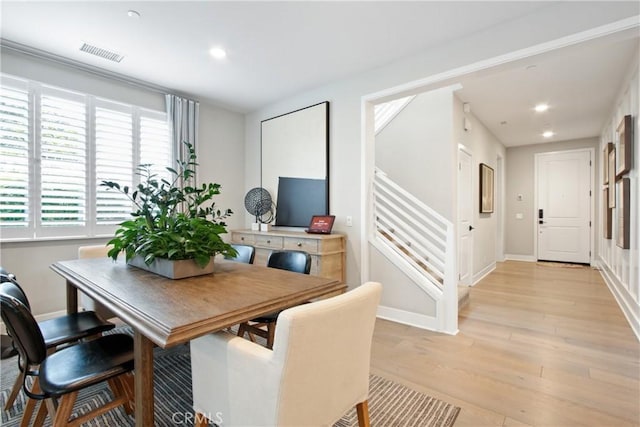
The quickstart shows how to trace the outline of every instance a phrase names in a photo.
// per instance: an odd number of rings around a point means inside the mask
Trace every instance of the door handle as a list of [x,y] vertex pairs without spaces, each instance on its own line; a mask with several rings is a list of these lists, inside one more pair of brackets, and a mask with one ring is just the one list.
[[469,231],[475,230],[474,229],[474,227],[470,225],[469,226]]

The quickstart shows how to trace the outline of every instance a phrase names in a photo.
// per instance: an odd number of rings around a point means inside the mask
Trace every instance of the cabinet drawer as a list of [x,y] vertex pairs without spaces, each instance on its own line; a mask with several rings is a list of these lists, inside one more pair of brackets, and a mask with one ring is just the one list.
[[271,236],[255,235],[255,245],[262,247],[276,249],[283,249],[283,237],[275,236]]
[[310,253],[318,253],[318,240],[301,238],[292,238],[288,237],[284,239],[284,249],[289,250],[299,250],[304,251]]
[[298,232],[276,230],[267,232],[244,229],[231,231],[231,239],[232,243],[251,245],[256,249],[254,264],[265,266],[268,258],[272,251],[281,250],[299,250],[309,253],[312,259],[310,274],[333,279],[345,282],[345,237],[339,234],[327,235],[317,235]]
[[252,245],[256,244],[255,243],[255,237],[253,234],[237,233],[233,233],[232,238],[233,243]]

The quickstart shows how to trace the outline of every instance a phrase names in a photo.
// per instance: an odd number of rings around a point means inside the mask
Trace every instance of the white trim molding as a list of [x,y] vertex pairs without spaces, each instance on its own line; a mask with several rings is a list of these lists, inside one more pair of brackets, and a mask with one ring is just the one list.
[[472,285],[470,286],[474,286],[496,269],[496,264],[497,263],[493,262],[478,272],[473,275],[472,280]]
[[511,254],[505,254],[505,260],[518,261],[532,262],[536,262],[537,260],[535,256],[531,255]]
[[436,317],[419,314],[386,306],[379,306],[377,312],[377,317],[383,319],[411,326],[432,331],[439,332],[451,335],[456,335],[458,332],[457,328],[453,333],[446,331],[444,331],[439,328],[439,322]]
[[639,342],[640,340],[640,314],[636,308],[637,306],[633,296],[624,285],[609,268],[605,262],[601,259],[597,264],[598,267],[603,278],[609,289],[613,295],[635,334]]

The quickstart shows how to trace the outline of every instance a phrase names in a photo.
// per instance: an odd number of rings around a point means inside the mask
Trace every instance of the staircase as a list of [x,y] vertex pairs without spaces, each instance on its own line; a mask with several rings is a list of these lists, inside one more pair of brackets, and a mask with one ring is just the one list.
[[468,288],[459,293],[457,287],[456,266],[455,261],[457,257],[453,224],[388,178],[386,174],[377,168],[374,174],[372,194],[373,198],[373,225],[369,242],[410,278],[412,282],[435,301],[437,330],[448,333],[456,333],[458,306],[468,300]]
[[[470,288],[466,286],[462,285],[458,285],[457,290],[458,310],[465,306],[469,301],[469,292]],[[404,246],[398,242],[397,238],[393,235],[389,234],[382,230],[379,230],[381,236],[389,241],[389,244],[397,246],[400,251],[404,253],[408,257],[413,257],[414,255],[404,248]],[[419,259],[414,259],[415,263],[420,267],[426,271],[428,271],[427,265]]]

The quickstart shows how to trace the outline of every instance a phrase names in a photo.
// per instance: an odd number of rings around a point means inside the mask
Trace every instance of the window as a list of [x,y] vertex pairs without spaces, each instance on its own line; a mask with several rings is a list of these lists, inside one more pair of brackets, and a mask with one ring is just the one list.
[[414,99],[415,95],[397,99],[381,104],[375,105],[374,110],[375,119],[374,120],[374,130],[376,135],[388,124],[392,121],[399,112],[403,110],[405,106]]
[[87,156],[86,107],[82,97],[65,98],[52,95],[44,90],[40,97],[40,124],[39,129],[40,137],[39,158],[39,190],[39,213],[38,218],[43,228],[56,227],[86,227],[87,213],[86,177],[87,173],[86,160]]
[[127,198],[123,195],[100,186],[103,181],[114,181],[133,189],[134,177],[134,169],[133,118],[131,108],[126,106],[118,107],[104,102],[98,102],[95,109],[95,164],[96,176],[94,184],[96,189],[96,226],[108,226],[117,224],[127,219],[131,210],[131,205]]
[[29,182],[30,118],[29,97],[26,84],[18,85],[10,88],[2,84],[0,88],[0,221],[3,227],[25,228],[29,226]]
[[2,240],[75,237],[92,237],[112,234],[119,223],[129,218],[132,207],[130,201],[121,194],[104,189],[100,184],[103,180],[111,180],[133,188],[137,183],[136,166],[142,163],[153,163],[159,176],[166,173],[165,167],[174,163],[166,114],[116,102],[8,77],[3,75],[0,90],[0,234]]

